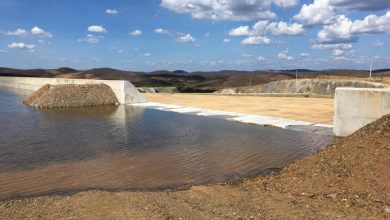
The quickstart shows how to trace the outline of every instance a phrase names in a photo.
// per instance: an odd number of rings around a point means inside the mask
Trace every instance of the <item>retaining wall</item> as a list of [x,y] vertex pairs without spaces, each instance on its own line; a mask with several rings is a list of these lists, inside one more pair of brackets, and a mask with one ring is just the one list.
[[349,135],[368,124],[380,118],[385,115],[390,114],[390,88],[384,89],[344,88],[337,88],[335,98],[334,123],[334,135],[344,137]]
[[34,91],[38,89],[42,86],[46,84],[56,85],[63,84],[106,84],[112,89],[116,96],[120,104],[125,104],[142,103],[147,101],[130,82],[121,80],[99,80],[77,79],[72,79],[50,78],[45,78],[23,77],[0,77],[0,86],[21,89]]

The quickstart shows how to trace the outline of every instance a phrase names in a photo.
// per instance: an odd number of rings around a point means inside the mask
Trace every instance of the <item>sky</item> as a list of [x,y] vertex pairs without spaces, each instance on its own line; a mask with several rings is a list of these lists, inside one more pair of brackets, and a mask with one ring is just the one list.
[[107,67],[136,71],[170,70],[209,71],[229,69],[240,70],[279,69],[334,69],[338,68],[361,69],[368,69],[372,61],[374,69],[390,68],[390,1],[385,0],[191,0],[52,0],[0,0],[0,66],[16,68],[48,68],[69,67],[77,69],[85,69]]

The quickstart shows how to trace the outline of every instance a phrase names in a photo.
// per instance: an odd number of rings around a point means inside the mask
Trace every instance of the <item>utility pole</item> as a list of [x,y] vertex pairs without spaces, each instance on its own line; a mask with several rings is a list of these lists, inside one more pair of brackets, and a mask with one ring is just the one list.
[[371,58],[370,67],[370,73],[369,77],[372,78],[372,70],[373,62],[373,58]]
[[298,70],[296,70],[296,81],[298,78]]

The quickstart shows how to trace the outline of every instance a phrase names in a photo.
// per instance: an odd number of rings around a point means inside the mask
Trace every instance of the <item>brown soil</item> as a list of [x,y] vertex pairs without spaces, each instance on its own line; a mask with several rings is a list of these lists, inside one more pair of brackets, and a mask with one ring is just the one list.
[[45,85],[33,93],[32,95],[25,99],[23,103],[34,107],[45,108],[74,107],[81,106],[112,105],[118,103],[118,101],[114,93],[109,86],[102,84],[90,84],[86,85]]
[[195,186],[188,190],[172,192],[115,192],[93,191],[82,192],[71,195],[46,196],[31,198],[18,199],[0,202],[0,219],[151,219],[386,219],[390,218],[390,116],[386,116],[362,129],[350,136],[337,142],[321,151],[289,165],[281,172],[267,176],[244,180],[238,182],[211,186]]

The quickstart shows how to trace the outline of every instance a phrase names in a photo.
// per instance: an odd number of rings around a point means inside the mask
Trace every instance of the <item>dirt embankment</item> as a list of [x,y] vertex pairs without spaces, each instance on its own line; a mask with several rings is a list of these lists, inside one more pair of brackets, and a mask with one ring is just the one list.
[[188,190],[173,192],[115,192],[93,191],[83,192],[72,195],[50,196],[12,200],[0,202],[0,219],[65,219],[215,219],[386,219],[390,218],[390,116],[386,116],[381,119],[361,129],[354,134],[337,142],[321,151],[289,165],[280,172],[267,176],[220,185],[208,186],[195,186]]
[[73,85],[47,85],[49,84],[43,86],[26,99],[24,100],[24,104],[40,108],[52,108],[71,107],[86,106],[109,105],[113,105],[119,103],[114,93],[110,87],[106,85],[102,84]]
[[315,79],[300,79],[298,80],[285,80],[272,82],[265,84],[256,86],[251,88],[245,87],[246,88],[224,89],[219,91],[216,93],[225,94],[230,94],[241,93],[245,94],[260,93],[271,93],[294,94],[304,94],[324,96],[333,97],[335,93],[336,88],[341,87],[364,88],[390,88],[390,86],[384,84],[378,83],[367,82],[350,80],[337,80]]

